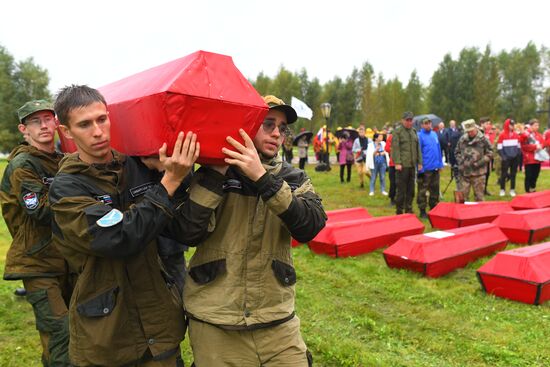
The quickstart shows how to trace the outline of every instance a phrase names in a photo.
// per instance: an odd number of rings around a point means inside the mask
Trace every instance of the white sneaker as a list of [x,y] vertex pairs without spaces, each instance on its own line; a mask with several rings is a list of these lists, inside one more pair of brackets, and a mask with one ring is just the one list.
[[501,188],[499,195],[500,196],[502,197],[505,196],[505,190],[502,190]]
[[516,194],[515,190],[511,189],[513,190],[510,190],[510,195],[511,197],[515,197],[516,195]]
[[389,194],[385,191],[382,191],[382,195],[386,196]]
[[374,192],[370,192],[369,195],[370,196],[374,196]]

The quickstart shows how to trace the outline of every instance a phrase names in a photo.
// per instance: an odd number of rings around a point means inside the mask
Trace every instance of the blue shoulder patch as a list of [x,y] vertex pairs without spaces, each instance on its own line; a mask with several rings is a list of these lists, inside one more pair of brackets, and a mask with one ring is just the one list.
[[110,227],[115,225],[119,223],[123,220],[123,213],[121,212],[117,209],[113,209],[98,220],[96,222],[98,226],[103,227]]

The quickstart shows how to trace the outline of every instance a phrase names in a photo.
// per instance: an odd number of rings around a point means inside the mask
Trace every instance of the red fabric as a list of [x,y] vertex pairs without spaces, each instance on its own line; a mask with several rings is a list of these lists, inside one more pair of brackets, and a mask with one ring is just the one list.
[[[327,225],[339,222],[351,221],[359,219],[366,219],[372,217],[364,207],[354,207],[356,208],[337,209],[339,210],[326,211],[327,217]],[[320,236],[324,236],[323,231],[326,231],[326,227],[320,231],[313,241],[317,240]],[[298,246],[300,243],[293,238],[291,241],[292,248]]]
[[404,214],[384,217],[377,217],[341,222],[329,223],[317,237],[308,244],[312,251],[319,254],[326,254],[332,257],[340,257],[355,256],[373,251],[379,248],[392,244],[400,238],[404,236],[421,233],[424,231],[424,225],[419,221],[417,217],[411,214]]
[[550,207],[550,190],[540,191],[541,192],[528,193],[516,196],[510,203],[515,210],[534,209]]
[[528,133],[521,134],[519,138],[523,155],[523,165],[532,164],[540,164],[540,161],[535,160],[534,156],[536,149],[536,144],[531,144],[529,141],[530,134],[542,147],[546,147],[542,135],[538,132],[530,132],[532,133],[526,132]]
[[550,235],[550,208],[545,208],[541,209],[537,209],[523,210],[503,213],[493,221],[493,224],[497,225],[505,234],[511,242],[525,244],[529,244],[543,240]]
[[489,140],[491,144],[491,146],[494,142],[496,137],[496,133],[493,129],[489,129],[491,130],[485,132],[485,135]]
[[486,202],[477,202],[463,204],[446,202],[441,202],[428,213],[430,222],[433,228],[448,229],[483,223],[489,223],[502,213],[513,210],[509,202],[501,201],[488,201]]
[[391,148],[392,138],[392,134],[389,134],[386,140],[385,150],[388,154],[390,158],[389,162],[389,166],[395,166],[395,165],[392,158],[391,157]]
[[[507,243],[507,238],[497,226],[487,223],[467,227],[412,236],[402,238],[383,252],[388,267],[404,268],[419,272],[431,277],[439,277],[467,264],[482,256],[486,256],[498,250],[505,248]],[[434,238],[439,234],[441,238]]]
[[[495,257],[478,269],[477,273],[485,291],[494,295],[532,304],[541,304],[550,298],[550,242],[546,242],[541,244],[519,248],[498,253]],[[539,297],[537,300],[537,293],[539,293]]]
[[268,111],[267,105],[247,80],[234,65],[231,57],[202,51],[198,51],[187,56],[136,74],[99,88],[107,101],[111,125],[111,143],[114,148],[126,154],[142,156],[158,154],[158,150],[165,141],[172,148],[179,131],[192,131],[197,133],[201,148],[199,163],[213,163],[222,164],[225,156],[221,151],[222,146],[229,147],[224,138],[229,135],[241,140],[237,129],[242,128],[253,138]]

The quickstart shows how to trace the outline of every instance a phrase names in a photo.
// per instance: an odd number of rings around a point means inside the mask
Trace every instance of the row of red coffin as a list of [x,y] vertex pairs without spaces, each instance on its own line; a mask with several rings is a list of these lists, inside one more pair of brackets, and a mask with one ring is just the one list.
[[[326,228],[317,235],[308,245],[313,252],[334,257],[354,256],[370,252],[385,246],[393,245],[383,252],[387,265],[396,268],[404,268],[419,272],[431,277],[438,277],[477,259],[505,248],[508,240],[517,243],[533,243],[550,236],[550,208],[544,209],[513,211],[507,202],[484,202],[476,204],[441,203],[429,213],[431,224],[437,228],[438,223],[446,223],[445,229],[460,226],[465,228],[460,228],[423,234],[424,226],[414,215],[409,214],[394,216],[372,218],[364,208],[354,208],[327,212],[329,218]],[[478,270],[478,276],[485,290],[490,293],[528,303],[539,304],[550,298],[550,243],[502,252]],[[447,218],[440,215],[445,211],[450,214]],[[492,221],[492,224],[475,224]],[[550,190],[545,192],[550,196]]]

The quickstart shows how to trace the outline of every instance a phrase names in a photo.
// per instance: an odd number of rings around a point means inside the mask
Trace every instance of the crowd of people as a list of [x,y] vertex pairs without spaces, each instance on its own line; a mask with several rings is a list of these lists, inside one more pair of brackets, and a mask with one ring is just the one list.
[[[550,129],[540,134],[540,123],[536,118],[522,124],[511,119],[506,119],[503,124],[494,124],[489,117],[480,117],[477,123],[474,119],[467,120],[458,125],[454,119],[446,126],[444,121],[431,121],[428,117],[421,120],[417,131],[413,126],[414,113],[408,111],[403,114],[401,121],[392,125],[388,123],[381,129],[367,128],[362,123],[356,128],[356,138],[348,133],[354,128],[337,129],[334,134],[324,126],[312,139],[313,151],[318,162],[327,162],[331,153],[337,156],[336,162],[340,167],[340,183],[351,182],[351,164],[355,164],[360,188],[369,187],[369,196],[375,196],[377,181],[382,195],[389,197],[390,205],[395,205],[397,214],[414,212],[412,206],[416,186],[418,193],[416,201],[420,217],[427,218],[427,211],[437,205],[441,197],[440,172],[447,165],[451,170],[451,177],[456,183],[455,200],[460,201],[469,200],[469,192],[473,191],[473,200],[482,201],[486,195],[493,195],[486,189],[493,171],[500,189],[498,196],[516,196],[516,178],[518,170],[525,171],[524,192],[535,192],[542,163],[549,160],[550,146]],[[301,152],[300,169],[304,169],[309,143],[303,138],[300,146]],[[389,188],[386,192],[386,171],[389,179]],[[365,183],[365,177],[370,177],[370,185]],[[347,168],[347,177],[343,175]]]

